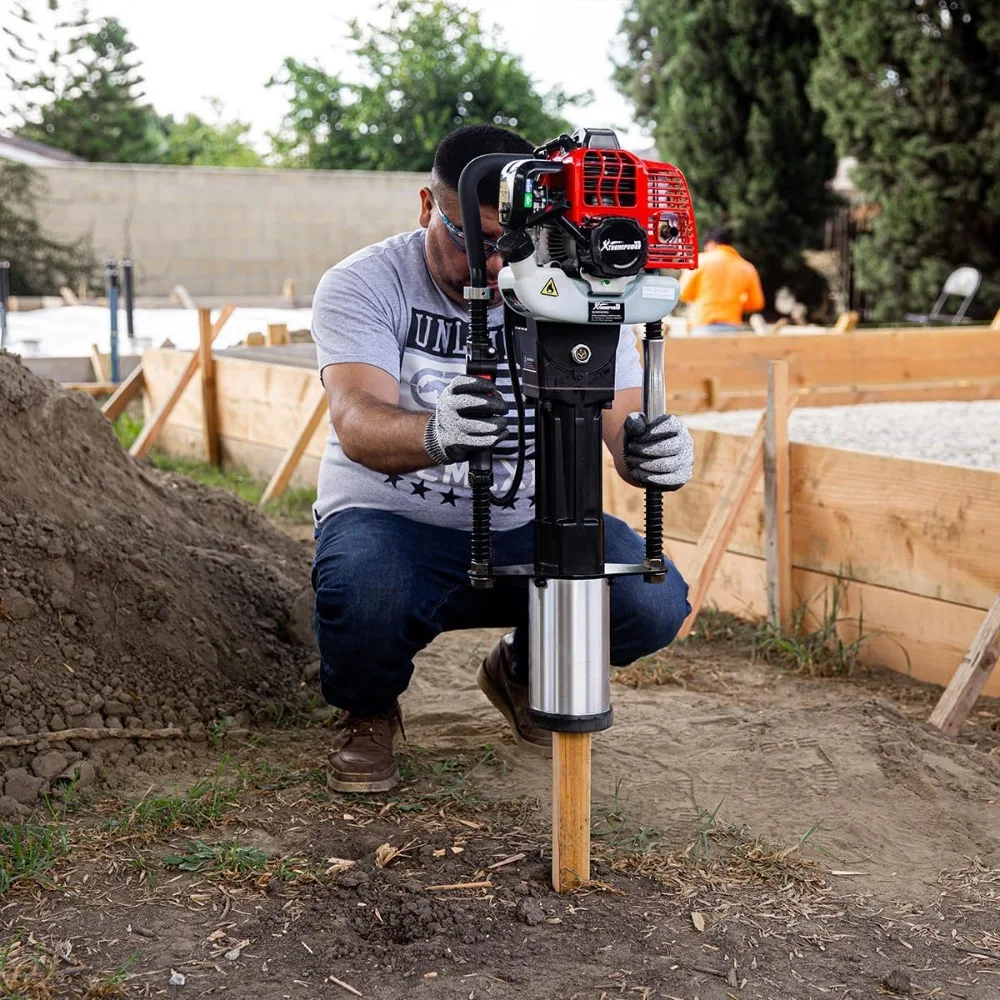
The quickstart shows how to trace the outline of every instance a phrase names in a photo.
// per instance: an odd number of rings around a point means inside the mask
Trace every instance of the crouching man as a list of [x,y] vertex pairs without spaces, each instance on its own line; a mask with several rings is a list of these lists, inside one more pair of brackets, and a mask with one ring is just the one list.
[[[503,491],[510,481],[516,457],[516,420],[506,359],[501,362],[496,385],[464,375],[468,308],[462,294],[469,276],[457,187],[462,168],[480,154],[499,152],[531,156],[532,143],[504,129],[478,125],[459,128],[440,141],[427,187],[420,190],[419,227],[363,249],[326,271],[313,298],[313,325],[320,375],[329,399],[331,430],[321,467],[315,509],[314,624],[321,655],[321,688],[326,701],[341,709],[331,760],[331,788],[353,792],[389,790],[399,779],[392,746],[402,720],[397,698],[409,685],[415,655],[443,631],[483,627],[511,628],[478,668],[478,685],[506,719],[518,744],[550,753],[551,734],[532,725],[528,716],[527,579],[498,578],[492,590],[473,589],[469,582],[471,506],[466,459],[475,451],[494,446],[496,488]],[[616,399],[603,418],[603,435],[620,475],[633,484],[674,489],[688,482],[694,451],[688,430],[676,416],[650,423],[631,415],[641,410],[641,368],[631,332],[624,327],[618,349]],[[639,577],[618,578],[611,595],[611,663],[622,666],[670,644],[690,609],[685,581],[671,565],[664,585],[650,586]],[[516,498],[493,514],[496,565],[532,562],[533,436],[529,417],[525,476]],[[497,176],[480,186],[481,220],[491,289],[490,328],[501,348],[502,308],[495,285],[502,262],[495,242],[503,232],[497,220]],[[606,516],[606,561],[642,562],[644,541],[621,520]]]

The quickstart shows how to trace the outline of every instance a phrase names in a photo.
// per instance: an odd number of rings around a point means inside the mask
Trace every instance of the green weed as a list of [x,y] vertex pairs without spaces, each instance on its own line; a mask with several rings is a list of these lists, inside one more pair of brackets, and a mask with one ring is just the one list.
[[164,865],[181,871],[192,872],[228,873],[242,875],[264,870],[268,864],[268,856],[256,847],[240,845],[239,838],[235,838],[230,844],[209,844],[199,840],[190,842],[187,853],[170,855],[164,858]]
[[56,824],[44,825],[19,825],[4,823],[0,825],[0,897],[20,882],[37,879],[67,852],[67,834],[64,827]]
[[697,858],[699,851],[702,857],[708,859],[711,852],[711,836],[717,828],[718,815],[724,800],[724,796],[711,812],[703,808],[699,817],[700,828],[695,841],[692,847]]
[[652,849],[662,839],[663,831],[658,828],[641,825],[634,828],[629,824],[626,802],[620,790],[624,779],[619,777],[616,781],[611,806],[600,811],[600,817],[592,827],[591,834],[594,839],[602,840],[614,848],[632,853],[641,853]]
[[[222,779],[230,761],[225,757],[212,779],[201,780],[184,795],[148,797],[133,804],[111,822],[112,831],[120,834],[137,835],[155,835],[182,829],[200,829],[217,825],[236,803],[238,789]],[[247,786],[247,776],[236,767],[242,788]]]
[[[828,588],[824,588],[822,594],[822,612],[817,614],[806,601],[794,609],[791,627],[787,632],[766,619],[758,624],[753,640],[753,655],[762,660],[800,674],[816,677],[849,676],[857,667],[862,646],[880,633],[865,633],[863,611],[859,610],[857,619],[841,617],[841,609],[847,585],[839,577],[834,583],[828,597]],[[849,621],[857,637],[848,643],[843,639],[841,626]],[[810,629],[812,621],[818,624]]]

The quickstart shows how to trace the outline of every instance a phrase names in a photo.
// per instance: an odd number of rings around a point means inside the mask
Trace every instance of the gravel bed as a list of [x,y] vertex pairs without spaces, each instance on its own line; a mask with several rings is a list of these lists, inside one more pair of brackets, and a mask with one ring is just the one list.
[[[1000,401],[930,402],[864,404],[840,407],[802,408],[792,412],[789,422],[789,437],[793,441],[957,465],[1000,470]],[[684,417],[690,427],[740,434],[751,434],[760,416],[760,410],[735,411],[691,414]]]

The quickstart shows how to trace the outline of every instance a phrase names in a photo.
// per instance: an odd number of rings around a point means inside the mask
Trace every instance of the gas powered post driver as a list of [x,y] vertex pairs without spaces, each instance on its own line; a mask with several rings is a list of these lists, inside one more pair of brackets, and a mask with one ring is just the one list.
[[[487,335],[488,298],[477,185],[487,175],[500,171],[499,220],[505,231],[498,244],[505,263],[497,279],[504,306],[504,341],[518,416],[519,448],[515,477],[503,497],[493,494],[492,456],[488,450],[471,457],[469,473],[473,507],[471,583],[487,588],[498,575],[529,575],[529,707],[534,723],[555,732],[596,732],[611,726],[609,589],[615,576],[641,573],[649,583],[663,582],[665,567],[662,550],[662,492],[646,490],[646,557],[642,565],[604,564],[601,415],[614,399],[616,354],[621,325],[645,324],[643,405],[650,421],[665,413],[662,320],[678,302],[679,283],[662,270],[697,267],[697,234],[691,199],[683,174],[671,164],[644,160],[622,149],[613,130],[587,129],[553,139],[535,150],[532,159],[489,153],[467,164],[458,187],[469,261],[470,332],[467,343],[467,373],[494,379],[499,352]],[[534,402],[536,413],[534,553],[532,566],[493,567],[490,537],[490,505],[508,503],[519,487],[525,465],[524,396]]]

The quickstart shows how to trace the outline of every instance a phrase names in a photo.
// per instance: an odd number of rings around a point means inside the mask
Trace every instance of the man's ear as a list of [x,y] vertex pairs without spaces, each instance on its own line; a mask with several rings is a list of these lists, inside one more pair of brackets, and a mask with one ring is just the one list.
[[433,195],[429,187],[423,187],[420,191],[420,199],[421,205],[419,219],[419,225],[423,228],[427,228],[429,224],[434,204],[434,200]]

